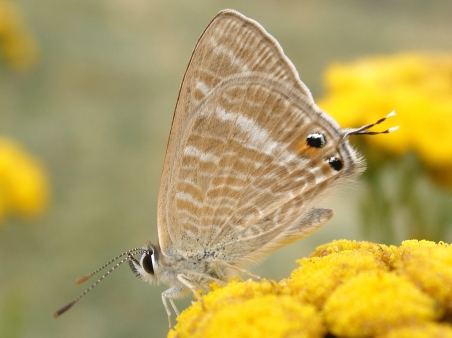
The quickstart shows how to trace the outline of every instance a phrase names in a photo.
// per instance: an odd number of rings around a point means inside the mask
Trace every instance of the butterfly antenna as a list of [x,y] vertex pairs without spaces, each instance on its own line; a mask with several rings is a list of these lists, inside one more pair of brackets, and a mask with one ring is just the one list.
[[143,248],[135,248],[122,253],[111,260],[99,268],[87,275],[82,276],[77,278],[75,282],[77,285],[87,280],[114,262],[125,255],[131,256],[129,255],[143,252]]
[[95,274],[102,270],[117,260],[127,254],[127,256],[118,262],[112,267],[94,283],[75,298],[70,302],[58,310],[53,314],[54,318],[58,318],[62,314],[68,310],[77,302],[82,298],[90,291],[95,287],[103,280],[112,272],[126,261],[132,260],[136,259],[132,256],[145,251],[141,248],[136,248],[124,252],[91,273],[87,275],[77,278],[76,283],[77,285],[87,280]]
[[356,129],[352,129],[348,132],[346,133],[345,137],[347,137],[350,135],[375,135],[380,134],[391,133],[399,129],[399,127],[398,126],[389,128],[389,129],[382,131],[375,132],[369,131],[368,130],[376,125],[377,125],[383,122],[387,119],[396,115],[395,111],[393,111],[383,118],[380,119],[374,123],[366,125]]

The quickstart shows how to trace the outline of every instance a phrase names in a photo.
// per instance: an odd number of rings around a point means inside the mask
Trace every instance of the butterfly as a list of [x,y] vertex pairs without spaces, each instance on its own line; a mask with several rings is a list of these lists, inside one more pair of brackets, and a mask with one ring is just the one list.
[[382,132],[372,132],[367,130],[393,114],[358,129],[341,129],[339,125],[316,105],[309,90],[300,79],[294,66],[284,53],[278,42],[258,23],[233,10],[223,10],[211,21],[197,42],[182,82],[175,110],[164,163],[158,200],[158,243],[129,250],[92,273],[77,280],[82,282],[112,263],[124,257],[93,285],[70,303],[56,312],[55,318],[66,311],[119,265],[127,261],[135,274],[142,280],[151,284],[164,284],[170,286],[161,296],[169,320],[171,315],[169,303],[177,315],[180,314],[173,300],[192,293],[199,299],[198,290],[207,291],[212,282],[226,283],[230,277],[243,273],[253,276],[244,267],[259,260],[280,247],[304,237],[318,229],[333,216],[333,210],[315,208],[315,202],[331,188],[354,178],[366,168],[362,158],[349,144],[348,137],[354,135],[388,133],[397,128],[391,128]]

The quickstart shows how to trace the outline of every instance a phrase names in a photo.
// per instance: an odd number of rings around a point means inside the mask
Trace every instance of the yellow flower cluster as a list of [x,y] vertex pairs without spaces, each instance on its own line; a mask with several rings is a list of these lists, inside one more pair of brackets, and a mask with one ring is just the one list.
[[434,173],[433,177],[440,183],[452,186],[452,54],[402,54],[389,57],[377,57],[365,59],[346,65],[335,64],[329,67],[326,72],[327,96],[317,101],[318,105],[330,114],[344,127],[358,127],[375,121],[395,109],[398,116],[394,121],[400,128],[396,133],[383,137],[368,138],[368,141],[387,150],[391,154],[397,155],[410,151],[415,151],[430,170]]
[[324,336],[389,338],[396,337],[439,337],[452,338],[452,246],[447,244],[413,240],[403,242],[400,247],[381,245],[372,243],[341,240],[332,242],[319,247],[309,257],[299,260],[300,267],[293,271],[290,277],[279,282],[263,281],[259,282],[233,280],[225,287],[213,286],[213,291],[203,297],[204,309],[199,302],[195,302],[178,317],[178,325],[168,333],[168,338],[201,337],[302,337],[311,338]]
[[35,65],[38,55],[38,47],[35,40],[26,26],[19,7],[15,4],[7,1],[0,1],[0,47],[5,60],[14,68],[18,70],[27,70]]
[[12,140],[5,138],[0,138],[0,220],[4,219],[8,214],[28,217],[36,215],[44,211],[47,205],[49,197],[49,184],[43,167],[39,161],[28,154],[17,144]]
[[174,329],[170,331],[168,338],[185,337],[198,338],[205,337],[225,338],[234,337],[239,338],[264,336],[269,337],[323,337],[326,330],[314,306],[306,303],[294,301],[293,297],[278,293],[278,286],[275,282],[265,281],[259,283],[249,280],[243,283],[236,279],[222,289],[216,286],[214,291],[202,297],[205,310],[203,310],[201,303],[197,302],[183,312],[178,318],[178,323]]

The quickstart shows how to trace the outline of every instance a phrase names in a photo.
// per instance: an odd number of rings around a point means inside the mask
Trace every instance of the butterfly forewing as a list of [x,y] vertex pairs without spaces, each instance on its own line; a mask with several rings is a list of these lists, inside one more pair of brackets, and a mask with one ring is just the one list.
[[[311,201],[337,180],[353,170],[348,169],[348,159],[355,156],[347,141],[342,142],[339,127],[333,120],[323,116],[314,103],[308,89],[302,84],[292,64],[283,53],[278,43],[258,24],[233,11],[223,11],[210,23],[198,42],[183,80],[173,121],[163,172],[159,198],[159,238],[162,251],[168,254],[174,249],[187,258],[201,257],[210,251],[216,257],[233,262],[244,260],[272,242],[272,247],[287,239],[288,233],[302,233],[295,228],[305,224],[307,233],[311,223],[321,223],[330,217],[330,213],[318,214],[309,212]],[[325,135],[326,145],[320,149],[307,146],[306,139],[311,132]],[[326,160],[337,155],[345,164],[343,170],[336,171]],[[306,222],[307,217],[319,220]],[[357,164],[356,158],[349,162]]]

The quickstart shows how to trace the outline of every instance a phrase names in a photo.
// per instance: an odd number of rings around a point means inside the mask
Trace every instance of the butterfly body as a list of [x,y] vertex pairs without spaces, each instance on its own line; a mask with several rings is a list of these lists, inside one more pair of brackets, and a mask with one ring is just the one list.
[[[171,287],[162,296],[168,313],[167,299],[173,299],[198,290],[208,291],[208,285],[214,281],[225,282],[247,265],[260,259],[277,248],[310,234],[333,216],[332,210],[314,208],[313,203],[330,188],[360,173],[365,168],[359,156],[348,143],[346,130],[342,130],[336,122],[316,106],[309,90],[300,80],[294,66],[284,54],[277,41],[257,23],[232,10],[226,10],[219,13],[208,26],[197,43],[182,83],[173,120],[164,166],[159,194],[158,217],[159,245],[147,250],[140,261],[130,261],[132,268],[142,279],[151,283],[161,282]],[[153,270],[148,272],[143,266],[143,258],[152,262]]]

